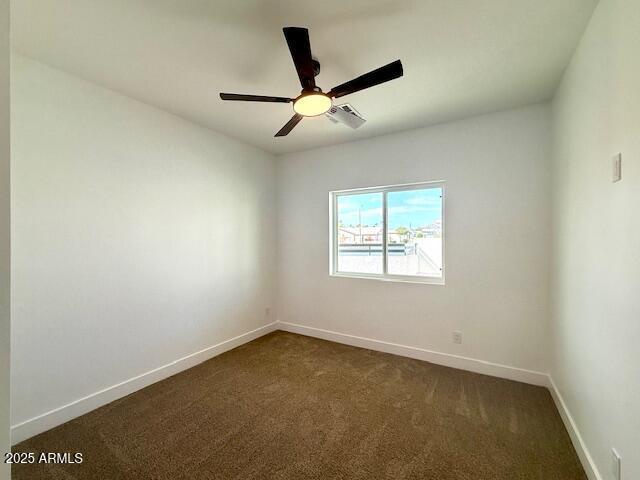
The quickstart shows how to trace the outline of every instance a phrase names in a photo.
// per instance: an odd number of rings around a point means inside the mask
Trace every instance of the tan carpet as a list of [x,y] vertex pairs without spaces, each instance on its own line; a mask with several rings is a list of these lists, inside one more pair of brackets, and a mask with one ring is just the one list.
[[81,465],[13,465],[14,479],[271,479],[328,479],[529,480],[561,480],[586,479],[555,406],[547,389],[429,364],[424,362],[277,331],[17,445],[13,451],[82,452],[85,460]]

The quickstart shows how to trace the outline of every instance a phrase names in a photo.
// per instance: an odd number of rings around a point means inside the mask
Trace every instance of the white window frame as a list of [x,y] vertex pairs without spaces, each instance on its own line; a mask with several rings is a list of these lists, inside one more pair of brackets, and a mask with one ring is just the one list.
[[[330,234],[329,243],[329,275],[335,277],[370,279],[384,281],[444,285],[445,279],[445,182],[440,180],[386,186],[361,188],[333,191],[329,192],[329,230]],[[396,275],[388,273],[387,234],[387,194],[393,192],[411,190],[422,190],[430,188],[440,188],[442,192],[442,263],[441,276]],[[382,239],[383,263],[383,274],[343,272],[338,271],[338,248],[337,239],[338,228],[337,199],[342,196],[362,194],[368,193],[382,193],[383,226]]]

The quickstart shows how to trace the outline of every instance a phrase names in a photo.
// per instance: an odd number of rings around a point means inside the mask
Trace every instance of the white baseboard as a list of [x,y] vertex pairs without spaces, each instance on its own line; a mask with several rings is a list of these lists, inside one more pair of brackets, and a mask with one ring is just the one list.
[[12,445],[43,432],[113,401],[196,365],[257,338],[276,330],[277,321],[180,358],[172,362],[109,387],[12,426],[11,431],[11,439]]
[[476,359],[445,353],[437,352],[421,348],[403,345],[367,338],[296,324],[278,321],[277,329],[323,339],[340,343],[427,361],[436,364],[483,374],[522,382],[539,386],[548,386],[548,375],[544,373],[512,367]]
[[584,441],[570,412],[551,375],[549,375],[549,389],[558,410],[572,441],[574,448],[576,451],[589,480],[604,480],[591,456]]

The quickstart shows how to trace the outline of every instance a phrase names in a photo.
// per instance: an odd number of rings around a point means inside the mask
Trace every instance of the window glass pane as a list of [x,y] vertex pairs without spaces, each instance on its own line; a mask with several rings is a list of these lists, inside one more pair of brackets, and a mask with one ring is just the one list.
[[337,223],[336,227],[337,239],[337,271],[342,272],[383,274],[382,242],[383,238],[383,193],[367,193],[365,194],[341,195],[337,197]]
[[396,191],[387,193],[387,220],[388,224],[387,239],[387,250],[388,254],[387,263],[388,273],[394,275],[442,277],[442,187],[425,189]]

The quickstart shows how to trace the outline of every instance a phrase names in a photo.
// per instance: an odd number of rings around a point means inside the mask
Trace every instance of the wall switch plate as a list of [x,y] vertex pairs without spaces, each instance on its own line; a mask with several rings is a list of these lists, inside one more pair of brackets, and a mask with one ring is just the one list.
[[453,343],[460,344],[462,344],[462,332],[460,331],[453,331],[452,337]]
[[612,162],[612,182],[617,182],[621,180],[621,174],[622,176],[621,167],[621,162],[622,158],[621,153],[619,153],[613,157]]
[[612,449],[612,467],[613,479],[616,480],[621,480],[621,458],[617,451],[613,447]]

